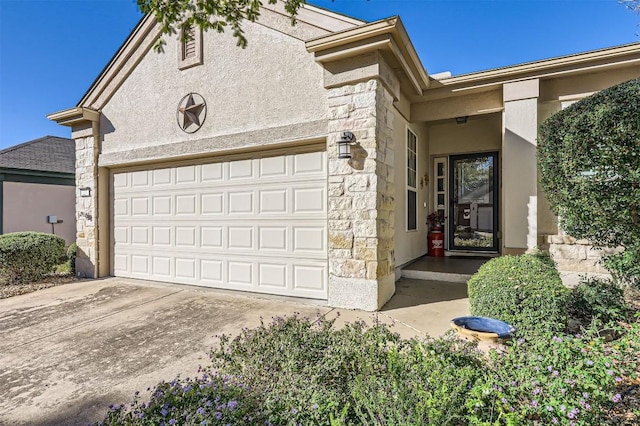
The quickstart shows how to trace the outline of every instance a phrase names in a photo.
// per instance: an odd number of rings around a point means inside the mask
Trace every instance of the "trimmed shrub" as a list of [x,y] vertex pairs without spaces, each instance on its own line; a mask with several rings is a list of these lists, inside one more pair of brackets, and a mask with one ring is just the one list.
[[640,78],[636,78],[601,91],[585,98],[548,118],[540,127],[538,138],[538,165],[541,186],[555,214],[560,216],[562,228],[574,237],[589,240],[599,247],[625,247],[628,251],[626,256],[616,256],[604,265],[616,268],[612,271],[628,282],[640,284],[640,268],[627,266],[640,264]]
[[61,237],[51,234],[32,232],[19,232],[0,235],[0,274],[6,277],[8,283],[26,283],[38,280],[51,273],[64,255],[65,242]]
[[570,311],[573,317],[590,323],[594,320],[598,321],[602,324],[609,324],[626,319],[628,308],[624,296],[624,290],[611,281],[594,278],[590,278],[580,282],[578,286],[572,291],[570,301]]
[[538,255],[523,255],[521,256],[504,256],[495,258],[484,264],[468,283],[468,292],[472,315],[495,318],[506,322],[516,327],[518,336],[537,336],[547,333],[554,333],[562,330],[566,327],[569,290],[563,285],[558,272],[548,256]]

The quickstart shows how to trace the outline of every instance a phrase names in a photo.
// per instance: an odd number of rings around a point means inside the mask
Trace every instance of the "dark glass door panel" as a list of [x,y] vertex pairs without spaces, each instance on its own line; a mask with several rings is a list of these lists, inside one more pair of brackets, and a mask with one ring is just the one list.
[[498,213],[497,197],[498,193],[497,176],[497,153],[479,154],[455,156],[450,157],[450,200],[449,235],[450,249],[459,250],[497,251],[498,247],[497,231]]

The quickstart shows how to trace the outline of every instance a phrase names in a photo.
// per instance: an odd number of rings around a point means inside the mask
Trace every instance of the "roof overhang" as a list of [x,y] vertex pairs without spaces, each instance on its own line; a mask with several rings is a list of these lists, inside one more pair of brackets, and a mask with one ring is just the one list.
[[430,80],[400,19],[396,16],[310,40],[306,42],[307,51],[314,53],[316,61],[322,64],[355,57],[364,54],[376,51],[380,51],[384,58],[399,75],[404,91],[413,95],[422,95],[429,85]]
[[640,70],[640,42],[630,44],[532,62],[450,77],[433,81],[429,91],[425,95],[426,99],[438,98],[449,92],[470,91],[484,91],[497,88],[506,83],[515,82],[535,78],[543,79],[548,78],[554,78],[596,72],[602,72],[617,68],[635,66]]
[[47,115],[47,118],[58,123],[58,124],[71,127],[77,124],[80,124],[86,122],[98,122],[100,117],[100,113],[92,108],[80,107],[72,108]]

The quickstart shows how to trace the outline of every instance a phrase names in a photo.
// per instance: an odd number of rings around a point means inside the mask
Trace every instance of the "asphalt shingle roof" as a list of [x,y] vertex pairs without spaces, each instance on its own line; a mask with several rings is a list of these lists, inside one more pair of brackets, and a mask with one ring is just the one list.
[[0,151],[0,167],[4,168],[23,169],[52,172],[75,173],[75,142],[73,139],[51,136],[46,136],[41,138],[10,147]]

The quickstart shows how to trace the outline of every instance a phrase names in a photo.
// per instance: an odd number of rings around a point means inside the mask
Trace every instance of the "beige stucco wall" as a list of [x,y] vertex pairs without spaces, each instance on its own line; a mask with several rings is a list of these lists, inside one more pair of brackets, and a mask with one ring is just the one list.
[[[263,133],[251,140],[246,140],[244,144],[267,143],[277,139],[292,140],[301,124],[327,119],[327,98],[323,84],[323,70],[306,50],[303,41],[261,25],[247,22],[243,26],[250,45],[245,49],[238,48],[231,34],[203,33],[203,64],[183,70],[178,69],[178,41],[168,36],[164,55],[149,51],[101,111],[102,155],[142,148],[177,143],[185,146],[184,150],[173,150],[173,154],[187,153],[194,154],[191,142],[223,135],[230,135],[266,129],[281,129],[275,133]],[[177,124],[176,113],[179,101],[189,92],[197,92],[203,96],[207,104],[207,115],[203,127],[193,134],[184,133]],[[210,145],[202,145],[203,152],[215,150],[225,142],[223,137]],[[321,133],[327,133],[325,124]]]
[[475,117],[470,117],[466,124],[457,124],[454,119],[435,123],[429,125],[428,129],[429,147],[429,152],[431,156],[441,156],[492,151],[499,151],[501,146],[502,120],[500,114],[488,114]]
[[[412,260],[427,253],[427,238],[428,228],[426,224],[426,216],[433,207],[429,203],[428,185],[421,185],[425,174],[430,173],[429,164],[429,149],[427,129],[425,123],[409,123],[398,111],[394,109],[394,151],[395,173],[394,181],[395,213],[395,250],[396,266],[401,266]],[[406,185],[407,179],[407,159],[406,142],[407,128],[411,129],[416,135],[418,139],[417,190],[417,230],[407,232],[407,189]],[[423,206],[427,203],[427,207]]]
[[52,233],[51,224],[47,223],[47,216],[54,215],[64,222],[55,225],[55,234],[65,239],[67,245],[75,242],[76,236],[75,211],[75,186],[70,186],[14,182],[3,182],[3,233],[30,231]]

